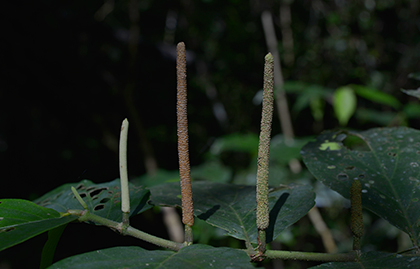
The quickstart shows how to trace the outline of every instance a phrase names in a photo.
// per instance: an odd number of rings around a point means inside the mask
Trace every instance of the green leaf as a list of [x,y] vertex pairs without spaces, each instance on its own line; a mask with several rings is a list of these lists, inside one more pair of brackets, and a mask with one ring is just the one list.
[[270,162],[275,162],[276,164],[287,165],[289,164],[290,160],[295,159],[301,159],[300,153],[300,149],[308,142],[313,138],[306,137],[298,138],[294,138],[292,142],[288,142],[283,135],[276,135],[271,139],[270,146]]
[[219,138],[211,145],[210,152],[214,155],[218,155],[224,151],[233,151],[244,152],[249,153],[255,156],[258,154],[258,146],[259,140],[257,135],[252,133],[244,134],[235,133],[233,134],[226,135]]
[[420,118],[420,104],[416,103],[409,103],[405,105],[404,104],[403,110],[407,117],[408,118],[414,119]]
[[399,115],[398,113],[391,111],[380,111],[372,109],[360,108],[358,108],[355,115],[358,120],[366,122],[371,122],[384,126],[388,125],[394,121],[396,120]]
[[351,117],[354,113],[356,109],[357,103],[356,97],[351,87],[345,86],[346,87],[341,87],[337,89],[334,93],[333,105],[335,114],[340,124],[340,125],[345,126],[348,122]]
[[179,182],[180,180],[179,170],[172,170],[172,171],[161,169],[157,169],[156,173],[150,174],[145,174],[139,177],[134,178],[129,181],[135,185],[140,185],[150,187],[152,186],[170,182]]
[[32,202],[26,200],[14,199],[0,199],[0,251],[25,241],[35,236],[70,222],[78,218],[72,215],[63,216],[57,211],[39,206]]
[[[249,186],[217,183],[211,182],[194,182],[192,186],[193,190],[194,214],[199,218],[204,220],[208,223],[227,231],[227,235],[253,243],[257,243],[256,212],[256,197],[255,186]],[[290,185],[272,189],[269,194],[270,225],[267,231],[267,242],[274,240],[281,232],[304,216],[314,205],[315,194],[312,191],[310,186],[296,186]],[[151,188],[151,203],[156,205],[177,206],[181,206],[179,182],[170,184],[165,184]]]
[[[414,245],[418,246],[420,242],[420,157],[420,131],[403,127],[397,128],[377,128],[362,132],[327,131],[322,134],[314,141],[304,146],[301,152],[304,161],[310,172],[319,180],[332,189],[338,192],[346,198],[350,197],[350,187],[353,179],[359,179],[363,185],[362,195],[363,207],[369,209],[395,226],[409,234]],[[319,149],[327,141],[338,144],[337,148],[323,150]],[[357,144],[351,148],[347,148],[347,142],[351,139],[358,139],[361,147],[357,149]]]
[[355,92],[359,96],[371,101],[374,102],[390,106],[396,109],[398,109],[401,105],[401,103],[395,97],[391,95],[377,90],[377,89],[360,85],[349,85]]
[[[83,210],[83,208],[72,193],[71,186],[75,187],[76,189],[88,206],[90,211],[96,215],[110,219],[119,222],[122,220],[120,190],[120,179],[116,179],[107,183],[94,184],[92,181],[86,180],[76,183],[71,183],[65,184],[53,190],[41,197],[35,200],[34,202],[44,207],[51,208],[60,212],[65,212],[69,209],[79,209]],[[131,209],[130,216],[138,214],[152,207],[147,204],[149,197],[149,191],[144,189],[140,186],[136,186],[129,182],[130,196],[130,205]]]
[[225,247],[219,248],[215,248],[210,246],[197,244],[182,248],[179,252],[165,251],[159,250],[151,251],[145,250],[139,247],[118,247],[94,251],[67,258],[52,265],[49,269],[64,269],[68,268],[75,269],[103,269],[128,268],[132,269],[139,268],[158,268],[162,269],[185,268],[191,269],[198,268],[254,268],[249,261],[249,257],[244,251]]
[[[202,164],[197,166],[193,166],[191,169],[191,177],[195,180],[199,179],[200,180],[205,180],[209,181],[225,183],[229,181],[231,179],[232,175],[232,171],[227,167],[223,165],[220,161],[216,160],[212,161],[208,161]],[[179,178],[178,181],[179,183]]]
[[293,106],[293,112],[297,113],[310,106],[311,100],[320,98],[321,99],[325,99],[330,96],[332,94],[331,90],[318,85],[307,85],[297,97],[296,101]]
[[385,268],[389,269],[393,268],[397,269],[406,268],[420,268],[420,256],[405,256],[397,254],[393,254],[380,252],[368,252],[361,255],[360,261],[356,262],[332,262],[319,265],[311,268],[314,269],[325,269],[329,268],[334,269],[372,269]]
[[41,258],[40,269],[46,268],[52,264],[53,259],[56,247],[61,236],[67,224],[58,227],[50,230],[48,232],[48,239],[44,246],[42,251]]

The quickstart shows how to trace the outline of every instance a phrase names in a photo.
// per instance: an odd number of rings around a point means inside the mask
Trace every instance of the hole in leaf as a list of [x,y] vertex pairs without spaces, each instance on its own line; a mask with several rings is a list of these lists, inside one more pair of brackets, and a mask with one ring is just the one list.
[[358,179],[364,179],[365,177],[365,175],[364,174],[360,174],[358,177],[360,178]]
[[364,140],[359,137],[354,135],[348,134],[347,136],[342,142],[344,146],[351,150],[364,151],[365,151],[369,152],[370,150],[369,146],[367,144]]
[[92,186],[90,187],[89,187],[85,190],[89,192],[90,191],[96,188],[97,187]]
[[105,188],[100,188],[93,190],[90,192],[89,191],[89,196],[92,197],[93,197],[100,194],[101,192],[108,189],[109,188],[103,187]]
[[16,229],[15,227],[10,227],[6,228],[0,229],[0,233],[5,232],[7,232],[12,231]]
[[104,198],[99,202],[101,203],[105,203],[109,201],[111,199],[109,198]]
[[85,188],[83,184],[79,184],[76,188],[76,190],[81,190]]
[[80,193],[80,197],[83,198],[87,197],[87,194],[85,193]]
[[98,211],[104,209],[105,206],[103,204],[99,204],[94,207],[94,211]]
[[347,170],[352,170],[356,167],[352,166],[348,166],[344,169]]
[[337,179],[340,180],[347,180],[348,179],[348,175],[343,173],[339,173],[337,176]]

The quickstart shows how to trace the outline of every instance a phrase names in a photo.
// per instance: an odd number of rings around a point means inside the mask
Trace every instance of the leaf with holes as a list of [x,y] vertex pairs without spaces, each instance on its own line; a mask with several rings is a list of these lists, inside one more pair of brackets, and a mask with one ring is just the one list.
[[30,201],[17,199],[0,199],[0,251],[23,242],[35,236],[70,222],[78,218],[77,216],[70,216],[72,215],[63,216],[58,212],[52,209],[41,207]]
[[[120,180],[116,179],[107,183],[95,184],[88,180],[83,180],[78,183],[73,183],[65,184],[53,190],[41,197],[35,200],[34,202],[42,206],[53,209],[60,212],[65,212],[69,209],[84,209],[77,200],[71,190],[71,186],[75,187],[78,192],[88,206],[90,211],[95,214],[118,222],[122,221],[121,206],[121,201]],[[136,186],[130,183],[129,182],[130,196],[130,205],[131,209],[130,216],[140,213],[152,207],[147,204],[149,197],[149,191],[144,189],[140,186]]]
[[[256,197],[255,186],[249,186],[217,183],[213,182],[194,182],[192,185],[193,191],[194,213],[197,217],[212,225],[228,231],[228,235],[252,243],[257,243],[256,212]],[[267,231],[267,242],[271,242],[285,229],[300,219],[313,207],[315,196],[310,186],[287,185],[283,187],[271,190],[269,194],[270,225]],[[164,206],[181,206],[179,183],[169,183],[150,188],[151,192],[151,203]]]
[[[420,242],[420,144],[420,131],[403,127],[397,128],[377,128],[362,132],[344,131],[330,131],[322,133],[316,140],[305,145],[301,152],[304,162],[312,174],[319,180],[332,189],[338,192],[346,198],[349,198],[352,180],[359,179],[362,184],[362,197],[363,207],[369,209],[395,226],[409,234],[414,245],[419,246]],[[351,148],[349,143],[353,141]]]
[[182,268],[222,268],[240,268],[254,268],[249,262],[249,257],[244,251],[225,247],[217,248],[206,245],[195,244],[190,246],[182,248],[179,252],[165,251],[161,250],[149,251],[136,246],[126,247],[117,247],[90,252],[67,258],[52,265],[50,269],[58,268],[63,269],[96,269],[133,268],[159,268],[163,269]]
[[420,268],[420,256],[405,256],[397,254],[386,253],[380,252],[368,252],[362,254],[359,262],[334,262],[326,263],[310,268],[313,269],[371,269],[386,268],[390,269],[392,268],[396,269],[405,268]]

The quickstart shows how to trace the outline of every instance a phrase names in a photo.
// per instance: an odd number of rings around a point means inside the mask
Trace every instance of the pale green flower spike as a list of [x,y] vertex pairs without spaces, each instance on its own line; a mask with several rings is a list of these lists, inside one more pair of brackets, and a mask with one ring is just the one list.
[[121,209],[123,213],[130,213],[130,207],[129,190],[128,183],[127,160],[127,144],[128,130],[129,124],[127,119],[124,119],[121,129],[119,149],[119,156],[120,172],[121,192],[121,196],[122,204]]

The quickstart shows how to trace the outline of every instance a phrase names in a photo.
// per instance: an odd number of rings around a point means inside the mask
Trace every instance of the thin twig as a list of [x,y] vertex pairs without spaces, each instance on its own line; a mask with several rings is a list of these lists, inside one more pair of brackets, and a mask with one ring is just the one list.
[[269,50],[272,54],[274,58],[274,81],[276,89],[276,101],[278,113],[283,133],[286,139],[286,142],[293,141],[294,133],[290,115],[288,107],[287,100],[283,87],[284,82],[281,69],[280,58],[277,47],[277,41],[274,28],[272,17],[270,11],[264,11],[262,14],[262,21],[267,45]]
[[193,208],[192,192],[190,172],[189,152],[188,145],[188,132],[187,109],[187,97],[186,64],[186,57],[185,44],[181,41],[177,46],[177,115],[178,137],[178,149],[181,191],[182,199],[182,220],[185,226],[185,240],[188,244],[192,242],[192,232],[191,227],[194,223]]

